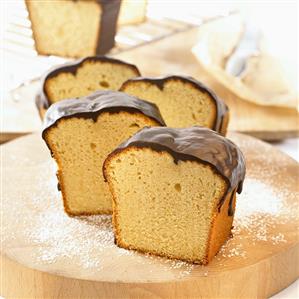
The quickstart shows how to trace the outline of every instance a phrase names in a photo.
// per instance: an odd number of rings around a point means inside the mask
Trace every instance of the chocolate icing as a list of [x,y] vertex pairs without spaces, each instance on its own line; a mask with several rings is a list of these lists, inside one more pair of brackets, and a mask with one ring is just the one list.
[[149,117],[157,122],[162,126],[165,126],[164,121],[156,105],[143,100],[138,99],[121,92],[111,91],[97,91],[90,95],[76,99],[68,99],[54,103],[46,112],[44,123],[43,138],[46,131],[57,123],[60,119],[73,117],[82,118],[89,118],[96,121],[99,115],[103,112],[116,113],[121,111],[125,111],[131,113],[141,113]]
[[[235,193],[236,191],[241,194],[243,182],[245,177],[245,161],[242,153],[238,147],[231,141],[212,130],[203,127],[195,126],[190,128],[181,128],[177,129],[165,127],[147,127],[143,128],[113,151],[109,156],[113,156],[115,153],[119,152],[128,147],[137,147],[142,148],[147,147],[157,151],[165,151],[171,154],[176,164],[180,161],[199,161],[208,164],[227,181],[228,185],[226,193],[219,203],[219,210],[229,192]],[[233,201],[230,197],[229,217],[233,214],[232,205]]]
[[48,109],[51,104],[46,93],[45,88],[45,81],[56,76],[62,73],[71,73],[75,76],[77,71],[86,61],[97,62],[106,62],[114,64],[122,65],[130,68],[136,73],[136,77],[140,75],[140,73],[136,66],[117,59],[105,56],[90,56],[92,57],[87,57],[70,62],[51,68],[42,78],[41,83],[41,87],[36,97],[36,106],[39,108]]
[[226,104],[211,90],[203,84],[195,79],[191,77],[184,76],[170,75],[171,76],[159,77],[155,78],[145,77],[139,77],[130,79],[125,82],[119,90],[124,90],[125,86],[133,82],[147,82],[156,85],[162,91],[165,83],[172,80],[177,80],[186,83],[190,84],[201,91],[208,94],[215,103],[217,111],[216,116],[215,122],[213,128],[216,132],[221,132],[224,118],[227,113],[228,115],[228,108]]
[[100,22],[100,28],[99,32],[97,45],[96,52],[97,55],[101,55],[107,53],[114,46],[115,42],[115,37],[117,29],[117,24],[119,12],[120,10],[121,0],[96,0],[101,5],[102,11]]

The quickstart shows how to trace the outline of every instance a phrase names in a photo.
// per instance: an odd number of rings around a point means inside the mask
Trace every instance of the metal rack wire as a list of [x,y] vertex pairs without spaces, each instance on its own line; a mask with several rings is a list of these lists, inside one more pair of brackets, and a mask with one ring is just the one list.
[[[25,63],[29,65],[40,63],[42,65],[49,65],[57,63],[64,59],[53,56],[39,56],[35,49],[32,34],[31,25],[25,5],[24,1],[14,1],[9,5],[11,12],[5,17],[7,18],[3,41],[0,45],[0,51],[4,52],[5,57],[7,57],[12,60],[17,60],[19,65]],[[115,38],[116,44],[109,54],[114,55],[121,52],[129,50],[132,48],[142,46],[146,44],[182,31],[187,30],[195,25],[194,23],[166,18],[162,19],[151,15],[147,17],[146,22],[140,24],[120,27]]]
[[[68,59],[55,56],[41,56],[36,52],[32,35],[31,25],[24,0],[9,1],[6,16],[4,34],[3,40],[0,44],[0,55],[4,56],[5,63],[10,63],[4,68],[9,69],[9,85],[5,86],[10,90],[23,83],[37,77],[46,70],[53,65],[61,63]],[[115,38],[116,45],[108,54],[113,56],[136,47],[140,47],[171,35],[188,30],[195,26],[201,24],[204,20],[203,16],[195,12],[173,16],[174,15],[162,15],[153,10],[147,9],[147,20],[141,24],[121,26],[118,30],[117,34]],[[26,77],[20,69],[20,65],[22,70],[26,69]]]
[[[111,54],[115,54],[127,50],[133,47],[141,46],[145,44],[168,36],[172,34],[186,30],[196,25],[191,23],[166,18],[164,19],[156,19],[152,16],[147,18],[146,22],[135,25],[129,25],[120,27],[115,38],[116,44]],[[34,41],[32,37],[31,25],[25,5],[23,1],[19,1],[15,3],[13,13],[9,17],[4,39],[4,43],[1,45],[1,49],[21,56],[34,57],[38,55],[34,47]]]

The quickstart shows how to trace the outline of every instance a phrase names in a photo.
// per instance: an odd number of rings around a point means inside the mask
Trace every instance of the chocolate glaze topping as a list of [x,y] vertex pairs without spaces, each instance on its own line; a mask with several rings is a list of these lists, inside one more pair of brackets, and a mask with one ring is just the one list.
[[[108,156],[112,156],[117,152],[129,147],[137,147],[142,148],[147,147],[157,151],[165,151],[171,154],[176,164],[180,161],[199,161],[208,164],[228,182],[228,189],[219,204],[220,209],[228,192],[236,192],[241,193],[243,183],[245,176],[245,161],[241,150],[231,141],[212,130],[202,127],[195,126],[190,128],[181,128],[177,129],[165,127],[146,127],[142,129],[122,144]],[[230,201],[229,215],[232,213],[232,198]]]
[[118,113],[116,112],[125,111],[131,113],[141,113],[151,118],[157,122],[162,126],[165,126],[164,121],[156,105],[143,100],[138,99],[121,92],[111,91],[96,91],[96,92],[88,96],[77,99],[68,99],[55,103],[47,110],[44,121],[43,137],[47,129],[53,126],[62,118],[68,118],[72,117],[83,118],[89,118],[96,121],[99,114],[103,112]]
[[[99,32],[97,38],[97,45],[95,54],[102,55],[106,53],[114,46],[115,42],[115,37],[117,29],[118,18],[121,4],[121,0],[95,0],[101,7],[101,11],[99,27]],[[28,7],[27,1],[25,1],[29,15],[30,15],[30,10]],[[78,2],[78,0],[71,0],[74,2]],[[34,30],[33,33],[34,35]]]
[[[97,42],[96,55],[102,55],[109,51],[113,47],[115,43],[115,34],[116,36],[118,17],[119,13],[121,4],[121,0],[95,0],[101,7],[101,12],[99,28],[99,33],[97,38]],[[78,0],[71,0],[74,2],[78,2]]]
[[56,76],[62,73],[71,73],[75,76],[77,71],[86,61],[91,62],[101,62],[106,63],[104,62],[121,65],[131,68],[136,74],[136,76],[140,76],[140,73],[136,66],[125,62],[120,60],[105,56],[90,56],[92,57],[87,57],[77,60],[60,65],[52,68],[42,77],[41,83],[41,87],[36,97],[36,107],[41,108],[48,109],[51,104],[46,93],[45,88],[45,81]]
[[202,92],[207,93],[210,97],[215,103],[217,111],[217,116],[214,125],[213,130],[220,132],[222,128],[222,125],[224,117],[228,112],[228,108],[226,104],[211,90],[203,84],[195,79],[191,77],[184,76],[170,75],[171,76],[159,77],[155,78],[143,77],[139,77],[130,79],[125,82],[119,90],[124,90],[125,86],[130,84],[130,82],[147,82],[155,85],[161,90],[163,90],[165,84],[169,81],[175,80],[190,84]]
[[115,42],[115,37],[117,29],[117,24],[119,12],[120,10],[121,0],[96,0],[101,5],[102,11],[102,15],[101,13],[99,28],[100,28],[97,45],[96,52],[97,55],[101,55],[107,52],[114,46]]

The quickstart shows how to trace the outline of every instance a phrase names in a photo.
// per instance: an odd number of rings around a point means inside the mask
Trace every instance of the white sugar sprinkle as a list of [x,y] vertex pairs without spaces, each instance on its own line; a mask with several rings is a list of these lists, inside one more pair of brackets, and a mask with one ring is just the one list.
[[[175,278],[183,278],[189,275],[195,270],[201,272],[204,277],[208,275],[207,267],[197,266],[188,263],[157,257],[119,248],[114,243],[114,237],[110,216],[74,217],[68,217],[63,211],[60,193],[56,191],[55,165],[49,163],[35,178],[35,188],[27,187],[26,177],[18,177],[25,189],[19,190],[13,186],[14,196],[17,200],[12,204],[8,197],[6,204],[9,208],[5,210],[3,225],[1,240],[5,247],[17,252],[19,248],[30,248],[30,254],[26,259],[31,259],[31,264],[43,270],[64,273],[81,273],[83,278],[92,279],[103,279],[103,273],[111,275],[107,280],[124,279],[124,273],[134,273],[141,268],[146,275],[146,279],[155,280],[157,271],[167,280]],[[279,162],[270,161],[265,151],[264,155],[268,170],[259,165],[250,168],[246,177],[242,194],[237,196],[236,212],[232,230],[233,235],[221,249],[214,261],[223,267],[232,259],[238,259],[238,261],[249,258],[247,249],[252,245],[261,246],[268,243],[281,246],[288,241],[288,234],[282,230],[283,224],[298,222],[299,216],[298,194],[289,192],[282,184]],[[279,191],[274,188],[274,180],[281,181]],[[16,220],[20,229],[12,231],[11,226],[15,227]],[[60,265],[66,265],[63,270]],[[118,265],[127,265],[124,268]],[[291,177],[289,181],[296,179]],[[286,199],[290,199],[288,205]],[[128,267],[133,263],[134,267]],[[140,277],[137,272],[136,278]]]
[[248,178],[244,184],[244,188],[242,192],[238,197],[235,217],[238,219],[243,219],[250,216],[255,215],[258,213],[262,213],[275,216],[278,215],[283,208],[283,200],[279,194],[275,193],[270,186],[266,184],[255,179]]

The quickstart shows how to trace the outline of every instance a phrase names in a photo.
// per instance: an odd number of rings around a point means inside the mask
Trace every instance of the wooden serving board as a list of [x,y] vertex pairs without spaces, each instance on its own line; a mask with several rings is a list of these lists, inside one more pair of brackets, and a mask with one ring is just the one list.
[[56,188],[55,165],[39,134],[29,135],[1,146],[3,157],[2,166],[3,182],[1,246],[2,250],[2,296],[8,298],[186,298],[266,298],[286,287],[299,276],[298,262],[299,254],[298,225],[298,163],[269,145],[251,137],[240,134],[230,133],[229,137],[240,146],[245,156],[247,165],[247,174],[242,194],[238,196],[232,237],[208,266],[196,265],[145,255],[119,248],[114,244],[110,216],[69,217],[63,212],[60,194]]

